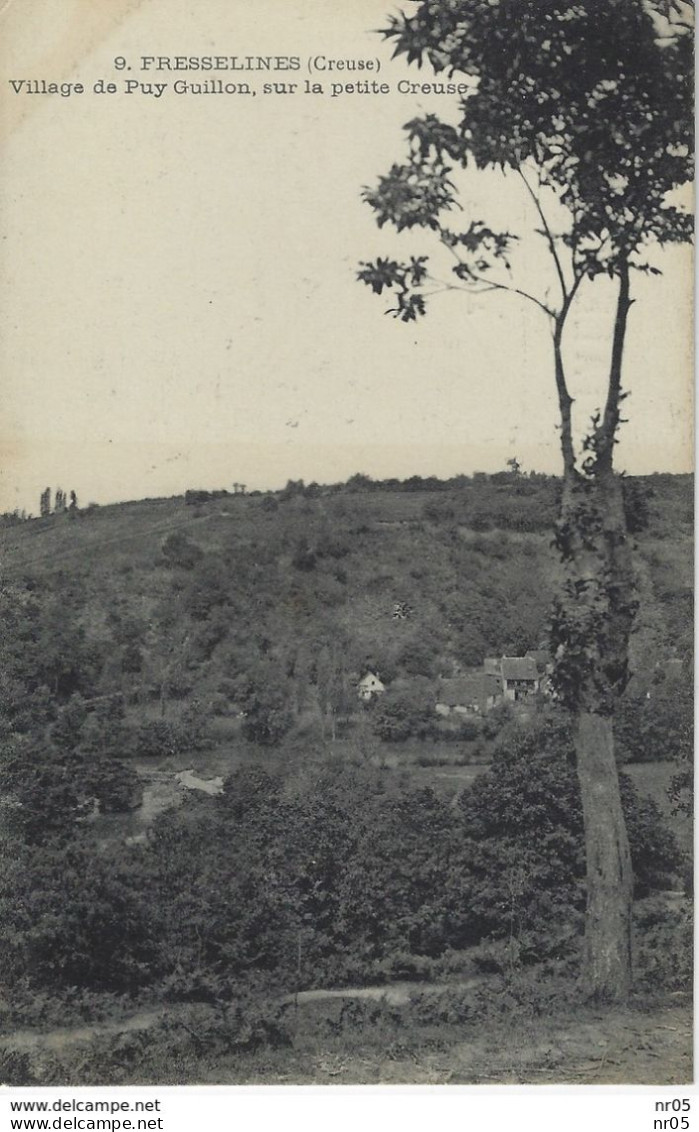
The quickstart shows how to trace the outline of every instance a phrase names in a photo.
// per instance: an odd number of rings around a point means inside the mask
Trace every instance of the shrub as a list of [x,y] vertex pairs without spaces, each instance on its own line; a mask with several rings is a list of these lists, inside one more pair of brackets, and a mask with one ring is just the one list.
[[623,505],[627,528],[631,534],[637,534],[647,529],[650,521],[650,513],[649,500],[655,495],[653,488],[636,479],[622,478]]
[[682,858],[677,842],[671,830],[666,824],[660,808],[652,798],[640,796],[628,776],[619,774],[622,803],[631,850],[635,882],[635,896],[640,897],[651,891],[669,887],[670,879],[682,869]]
[[398,665],[407,675],[420,677],[433,678],[437,672],[437,662],[439,654],[439,645],[437,641],[428,636],[423,635],[409,640],[400,651],[397,658]]
[[310,546],[307,537],[303,536],[297,541],[292,558],[292,564],[294,568],[304,572],[309,572],[315,569],[317,557],[316,551]]
[[667,790],[667,795],[672,807],[672,815],[684,814],[691,817],[694,811],[694,769],[689,759],[677,760],[677,771],[672,777]]
[[69,842],[76,833],[76,825],[93,810],[93,798],[86,784],[84,759],[74,752],[59,750],[45,743],[21,740],[3,742],[0,746],[0,798],[2,802],[2,824],[4,833],[29,845],[42,845],[55,841]]
[[41,1079],[37,1075],[30,1056],[27,1052],[14,1050],[4,1045],[0,1049],[0,1079],[6,1087],[36,1086],[41,1083]]
[[481,733],[481,725],[480,720],[469,718],[464,718],[460,721],[459,734],[459,738],[465,741],[474,741],[480,737]]
[[414,713],[411,705],[402,699],[398,700],[384,696],[372,715],[372,729],[378,738],[385,742],[402,742],[406,740],[413,734],[414,720]]
[[116,856],[95,852],[93,846],[77,843],[66,846],[49,846],[25,852],[6,872],[0,892],[0,965],[9,983],[28,978],[34,986],[50,988],[55,992],[71,988],[132,994],[138,987],[152,981],[153,939],[149,932],[150,909],[138,891],[143,880],[133,860],[128,866]]
[[182,729],[168,721],[161,719],[141,723],[136,734],[135,753],[140,757],[168,757],[182,752],[186,747],[185,739]]
[[292,727],[293,717],[284,693],[273,686],[262,686],[253,690],[245,699],[245,716],[242,727],[243,736],[250,741],[265,746],[277,746]]
[[187,570],[193,569],[203,556],[203,550],[184,533],[179,531],[171,534],[164,540],[161,549],[161,553],[166,565]]
[[433,696],[428,682],[423,683],[417,680],[410,687],[392,689],[382,695],[372,714],[372,729],[377,737],[386,742],[403,742],[412,735],[427,737],[434,732],[434,711]]
[[180,713],[179,718],[148,720],[141,723],[136,732],[134,743],[134,754],[143,757],[166,757],[202,748],[207,745],[204,734],[207,717],[206,709],[199,701],[193,700]]
[[492,740],[496,739],[507,725],[512,723],[514,716],[513,711],[509,704],[503,702],[495,706],[483,719],[482,730],[483,737],[488,740]]
[[132,768],[113,758],[98,758],[89,765],[86,777],[86,787],[94,793],[101,813],[124,813],[138,806],[142,800],[143,790],[138,774]]
[[653,685],[651,698],[623,698],[615,719],[615,737],[618,741],[623,761],[640,762],[679,760],[691,758],[693,750],[693,690],[689,681],[686,677],[668,690],[661,685]]
[[[478,938],[516,937],[525,942],[527,955],[532,958],[552,953],[552,931],[563,949],[567,938],[579,925],[585,902],[585,865],[582,811],[570,734],[566,719],[552,714],[525,725],[512,725],[500,738],[492,765],[461,794],[458,805],[464,824],[464,834],[472,840],[469,904]],[[637,893],[668,886],[681,861],[678,845],[653,800],[640,798],[629,780],[623,777],[621,785]]]
[[378,965],[380,972],[386,980],[423,981],[428,979],[432,976],[434,969],[434,960],[425,956],[412,954],[408,952],[399,950],[394,952]]
[[[453,501],[450,497],[445,499],[439,499],[429,500],[424,504],[423,511],[423,517],[430,521],[438,523],[441,522],[449,523],[456,519],[457,512]],[[462,507],[462,513],[461,518],[463,522],[466,509]]]
[[79,745],[81,730],[88,716],[88,709],[79,693],[74,693],[63,707],[59,709],[56,720],[51,729],[51,740],[59,748],[68,751],[73,750]]
[[229,697],[219,691],[214,693],[209,697],[208,704],[210,710],[213,715],[219,717],[226,717],[236,714]]
[[[430,790],[396,786],[395,777],[341,759],[296,765],[272,776],[258,766],[238,769],[226,781],[223,794],[215,799],[194,798],[156,820],[146,846],[96,855],[83,846],[25,848],[22,860],[8,862],[0,915],[0,964],[13,980],[25,979],[35,987],[76,986],[122,994],[148,985],[181,1002],[228,1002],[221,980],[257,978],[289,987],[359,979],[422,978],[444,954],[479,945],[478,968],[506,974],[545,958],[560,967],[576,960],[585,902],[584,840],[579,795],[566,720],[552,713],[501,736],[493,763],[453,802]],[[622,789],[638,885],[666,887],[678,853],[656,807],[641,800],[627,782]],[[14,774],[27,774],[25,759],[12,763]],[[143,902],[147,888],[160,894],[157,901]],[[681,959],[667,977],[680,981]],[[44,797],[45,778],[37,782],[37,797]],[[648,931],[660,930],[658,919],[646,923]]]
[[690,901],[685,901],[675,908],[651,906],[649,910],[642,908],[636,913],[637,929],[637,952],[636,959],[637,983],[644,991],[656,992],[663,990],[691,992],[693,978],[694,944],[693,918]]

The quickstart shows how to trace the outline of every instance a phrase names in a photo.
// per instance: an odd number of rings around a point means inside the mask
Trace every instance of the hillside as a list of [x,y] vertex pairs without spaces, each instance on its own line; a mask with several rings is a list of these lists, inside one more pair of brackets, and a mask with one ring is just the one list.
[[[549,477],[504,476],[463,478],[460,488],[389,490],[383,485],[310,490],[291,483],[285,492],[256,496],[226,495],[191,507],[181,499],[142,501],[34,520],[0,529],[5,649],[24,656],[6,657],[6,670],[25,669],[33,647],[43,653],[34,682],[45,681],[62,703],[76,691],[87,699],[119,692],[130,702],[185,700],[193,696],[223,713],[254,670],[279,687],[297,715],[325,679],[354,679],[369,667],[385,679],[448,676],[481,664],[486,655],[519,655],[542,644],[557,564],[549,543],[558,483]],[[634,668],[646,679],[669,658],[687,656],[691,648],[692,569],[691,478],[656,476],[631,481],[640,588],[642,604],[634,647]],[[71,641],[70,659],[48,659],[52,631]]]

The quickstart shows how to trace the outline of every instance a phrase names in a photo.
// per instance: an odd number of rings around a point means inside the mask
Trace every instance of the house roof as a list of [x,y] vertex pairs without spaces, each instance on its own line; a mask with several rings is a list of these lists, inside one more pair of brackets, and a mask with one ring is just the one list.
[[360,685],[371,684],[384,686],[381,680],[375,673],[368,671],[361,679],[359,682]]
[[526,653],[526,657],[534,659],[538,671],[544,672],[551,661],[551,657],[547,649],[531,649]]
[[484,701],[487,696],[498,690],[498,681],[483,672],[473,675],[444,680],[439,683],[437,693],[437,701],[450,707],[467,705]]
[[502,677],[506,680],[536,681],[538,677],[536,661],[533,657],[503,657],[501,664]]

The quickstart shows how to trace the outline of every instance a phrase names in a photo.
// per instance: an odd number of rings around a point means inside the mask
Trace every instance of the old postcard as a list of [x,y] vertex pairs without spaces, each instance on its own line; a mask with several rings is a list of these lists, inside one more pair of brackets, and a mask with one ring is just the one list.
[[[0,723],[3,879],[0,943],[2,1081],[22,1088],[202,1085],[688,1085],[692,1074],[692,158],[693,4],[685,0],[364,0],[340,7],[317,0],[9,0],[0,11],[1,111]],[[165,1127],[158,1110],[132,1110],[122,1127]]]

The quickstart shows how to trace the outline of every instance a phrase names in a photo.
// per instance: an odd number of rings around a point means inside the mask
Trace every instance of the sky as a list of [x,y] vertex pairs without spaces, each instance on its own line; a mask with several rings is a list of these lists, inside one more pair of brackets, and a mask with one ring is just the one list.
[[[81,504],[180,494],[188,488],[279,488],[289,479],[335,483],[358,471],[379,478],[497,471],[514,455],[527,470],[560,470],[550,337],[544,316],[514,296],[435,295],[427,319],[407,326],[384,313],[386,304],[355,280],[360,260],[430,251],[430,239],[379,231],[360,193],[404,153],[401,125],[424,110],[454,115],[453,97],[398,92],[399,80],[426,81],[433,76],[391,59],[391,49],[374,32],[393,8],[383,0],[331,6],[324,0],[115,0],[12,0],[1,10],[0,295],[0,511],[24,508],[35,513],[44,486],[75,490]],[[664,275],[636,279],[623,378],[631,393],[617,464],[631,474],[691,469],[692,257],[687,248],[652,253]],[[567,351],[580,432],[600,402],[610,346],[611,282],[582,288]],[[202,81],[202,74],[142,71],[141,56],[299,55],[302,70],[271,75],[218,73],[218,79],[251,82],[258,95],[175,95],[173,80]],[[536,220],[520,186],[497,174],[478,174],[463,180],[465,215],[527,233]],[[537,237],[522,240],[518,270],[543,297],[555,282]],[[373,61],[379,72],[315,73],[324,94],[304,94],[309,58]],[[83,95],[15,94],[8,79],[84,83]],[[370,77],[390,85],[388,95],[345,92],[331,98],[328,82]],[[126,95],[124,81],[170,83],[161,98],[140,89]],[[296,93],[263,94],[262,83],[297,81]],[[99,79],[117,84],[117,93],[92,93]],[[132,71],[115,70],[114,58],[124,57]]]

